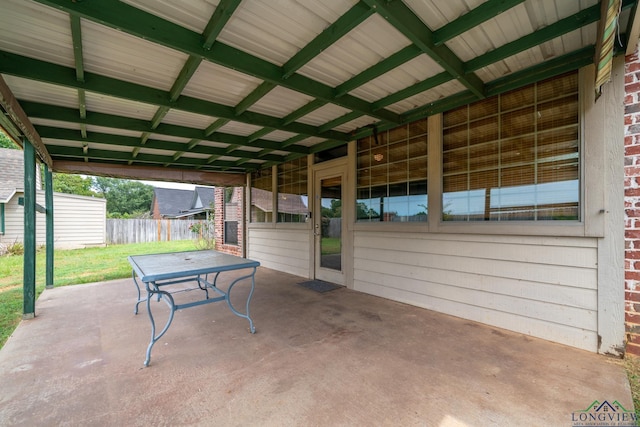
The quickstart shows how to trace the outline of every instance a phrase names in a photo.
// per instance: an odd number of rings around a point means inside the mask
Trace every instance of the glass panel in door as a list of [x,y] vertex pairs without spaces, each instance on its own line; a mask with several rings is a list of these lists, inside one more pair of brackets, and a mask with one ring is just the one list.
[[321,211],[319,228],[320,246],[320,267],[340,271],[342,270],[342,176],[336,176],[335,177],[325,178],[320,180],[321,203]]

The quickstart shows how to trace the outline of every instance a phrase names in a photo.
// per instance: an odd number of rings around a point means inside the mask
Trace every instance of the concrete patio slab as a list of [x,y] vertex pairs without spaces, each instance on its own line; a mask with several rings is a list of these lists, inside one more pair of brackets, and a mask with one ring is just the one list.
[[[629,411],[634,410],[625,371],[618,360],[352,291],[344,288],[320,294],[296,284],[306,279],[259,267],[256,290],[250,310],[258,332],[250,335],[247,320],[234,316],[223,302],[178,311],[170,329],[153,348],[150,367],[142,367],[151,327],[143,303],[139,314],[134,316],[135,291],[130,279],[45,290],[37,302],[35,319],[23,321],[0,353],[0,425],[81,425],[360,426],[572,426],[593,402],[616,402]],[[239,284],[234,291],[240,300],[247,295],[248,285]],[[627,413],[618,407],[613,410],[619,416]],[[190,299],[190,291],[176,297]],[[154,301],[160,312],[164,304]]]

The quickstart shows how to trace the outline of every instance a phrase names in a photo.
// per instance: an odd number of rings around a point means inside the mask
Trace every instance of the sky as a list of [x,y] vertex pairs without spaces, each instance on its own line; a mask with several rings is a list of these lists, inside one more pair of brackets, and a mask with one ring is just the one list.
[[192,184],[178,183],[174,182],[152,181],[138,181],[144,184],[150,185],[155,187],[166,188],[180,189],[193,190],[196,186]]

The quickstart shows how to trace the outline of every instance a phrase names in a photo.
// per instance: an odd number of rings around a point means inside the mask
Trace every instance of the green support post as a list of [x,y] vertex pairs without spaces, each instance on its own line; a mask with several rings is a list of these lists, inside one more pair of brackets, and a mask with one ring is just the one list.
[[23,319],[30,319],[35,317],[35,301],[36,251],[36,184],[35,182],[36,172],[35,149],[26,138],[23,140],[24,154],[24,230],[23,291]]
[[54,286],[54,233],[53,184],[52,171],[47,165],[44,166],[45,184],[45,196],[46,218],[46,274],[45,285],[46,289],[52,289]]

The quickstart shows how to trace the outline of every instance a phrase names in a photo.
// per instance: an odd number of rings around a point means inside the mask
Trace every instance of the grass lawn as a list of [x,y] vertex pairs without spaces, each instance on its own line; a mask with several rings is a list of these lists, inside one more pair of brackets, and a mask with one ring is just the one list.
[[[72,250],[55,250],[54,255],[54,287],[126,278],[131,276],[131,268],[126,256],[132,255],[192,250],[196,250],[195,241],[189,240],[182,241],[158,242],[100,247]],[[0,349],[22,319],[23,303],[23,256],[0,256]],[[44,251],[38,251],[36,258],[36,292],[38,297],[44,288],[46,255]]]

